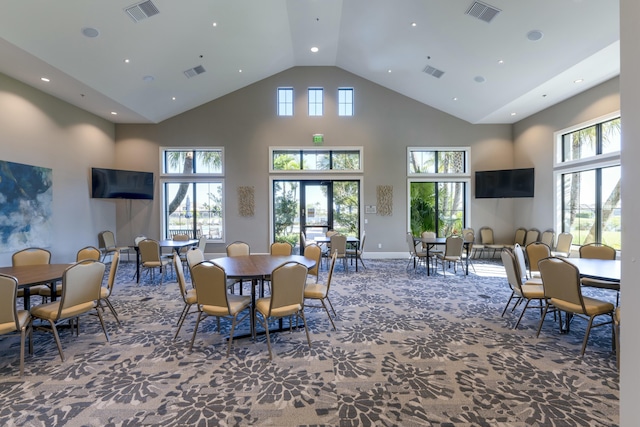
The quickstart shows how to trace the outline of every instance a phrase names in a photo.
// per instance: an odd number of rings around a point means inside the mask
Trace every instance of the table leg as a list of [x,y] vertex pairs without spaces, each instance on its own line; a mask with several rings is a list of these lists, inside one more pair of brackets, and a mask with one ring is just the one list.
[[23,288],[23,304],[24,310],[27,310],[27,312],[30,308],[30,289],[28,286]]

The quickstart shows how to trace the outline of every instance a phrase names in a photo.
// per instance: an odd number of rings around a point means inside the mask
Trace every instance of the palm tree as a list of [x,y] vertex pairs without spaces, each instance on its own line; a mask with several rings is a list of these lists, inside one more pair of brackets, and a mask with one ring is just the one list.
[[[207,166],[211,169],[220,169],[222,160],[221,153],[217,151],[210,151],[206,150],[200,151],[195,150],[191,151],[173,151],[167,152],[167,160],[172,169],[176,169],[182,164],[182,174],[192,174],[193,170],[194,152],[199,164]],[[178,191],[168,207],[168,216],[176,211],[186,198],[189,187],[192,183],[184,182],[179,185]]]

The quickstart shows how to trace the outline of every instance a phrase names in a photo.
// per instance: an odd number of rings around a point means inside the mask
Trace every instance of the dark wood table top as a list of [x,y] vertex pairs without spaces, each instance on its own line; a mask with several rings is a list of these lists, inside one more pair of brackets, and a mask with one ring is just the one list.
[[0,267],[0,273],[10,275],[16,277],[19,287],[25,287],[43,284],[48,284],[62,279],[64,271],[73,264],[44,264],[40,265],[35,265],[12,267]]
[[[312,241],[316,242],[317,243],[330,243],[330,236],[316,236],[318,237],[314,237]],[[359,239],[353,236],[347,236],[347,243],[359,243]]]
[[283,256],[277,256],[266,254],[254,254],[254,255],[230,257],[224,257],[210,260],[224,269],[228,277],[233,278],[240,278],[253,279],[260,278],[271,275],[274,269],[284,263],[293,261],[298,262],[310,268],[315,267],[315,261],[299,255]]
[[574,265],[579,269],[580,275],[582,277],[606,281],[616,282],[620,282],[621,274],[621,260],[607,260],[583,258],[562,258]]

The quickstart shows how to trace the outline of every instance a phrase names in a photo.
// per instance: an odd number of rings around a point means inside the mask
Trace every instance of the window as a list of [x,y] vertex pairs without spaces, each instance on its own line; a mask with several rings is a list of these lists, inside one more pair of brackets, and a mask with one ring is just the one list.
[[309,116],[323,116],[323,88],[308,88],[308,106]]
[[408,194],[409,229],[416,237],[425,231],[434,231],[440,237],[445,237],[455,233],[460,234],[469,222],[468,213],[468,207],[470,203],[470,174],[468,168],[468,162],[469,148],[422,148],[408,147],[407,167],[409,179]]
[[277,105],[278,103],[278,116],[293,116],[293,88],[278,88]]
[[202,149],[162,148],[161,153],[161,174],[162,234],[165,238],[171,238],[176,234],[186,234],[193,238],[198,238],[203,235],[207,237],[207,241],[224,241],[224,191],[223,168],[223,149]]
[[573,244],[580,245],[595,242],[599,242],[613,247],[617,250],[621,250],[621,212],[620,189],[621,171],[620,160],[621,122],[617,113],[614,117],[606,117],[580,126],[574,129],[569,129],[556,133],[556,160],[554,168],[557,213],[556,220],[556,229],[573,234]]
[[342,148],[338,150],[331,150],[322,148],[312,149],[270,148],[270,157],[271,159],[270,172],[282,172],[286,171],[301,172],[315,172],[319,171],[334,172],[361,172],[362,168],[361,164],[362,152],[361,148]]
[[338,116],[353,116],[353,88],[338,88]]

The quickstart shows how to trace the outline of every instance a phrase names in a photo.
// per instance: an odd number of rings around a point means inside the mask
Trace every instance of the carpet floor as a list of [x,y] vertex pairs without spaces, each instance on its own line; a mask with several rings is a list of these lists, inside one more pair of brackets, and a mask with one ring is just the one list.
[[[521,308],[500,316],[510,293],[502,266],[496,261],[477,261],[469,276],[443,272],[427,277],[422,266],[416,273],[406,260],[366,260],[368,269],[345,273],[338,262],[329,296],[337,312],[335,332],[323,309],[306,308],[312,343],[310,350],[303,330],[272,333],[273,361],[269,361],[265,335],[234,340],[230,356],[226,358],[226,338],[230,322],[222,321],[222,335],[217,332],[215,319],[209,318],[200,325],[192,353],[187,351],[197,316],[190,314],[175,342],[176,321],[184,305],[175,280],[159,285],[144,277],[139,285],[132,280],[134,263],[121,263],[112,300],[123,325],[119,327],[109,311],[104,314],[111,340],[108,344],[95,316],[82,317],[79,337],[65,330],[60,333],[66,361],[61,362],[51,333],[34,331],[34,356],[26,355],[24,377],[18,378],[19,336],[8,336],[0,338],[0,426],[338,426],[451,426],[617,426],[619,422],[619,382],[609,326],[593,329],[584,358],[579,353],[587,322],[575,318],[568,334],[560,334],[551,314],[547,316],[539,338],[534,337],[540,316],[538,309],[528,309],[517,331],[512,329]],[[615,302],[615,293],[591,288],[591,294]],[[237,333],[248,332],[246,320]]]

